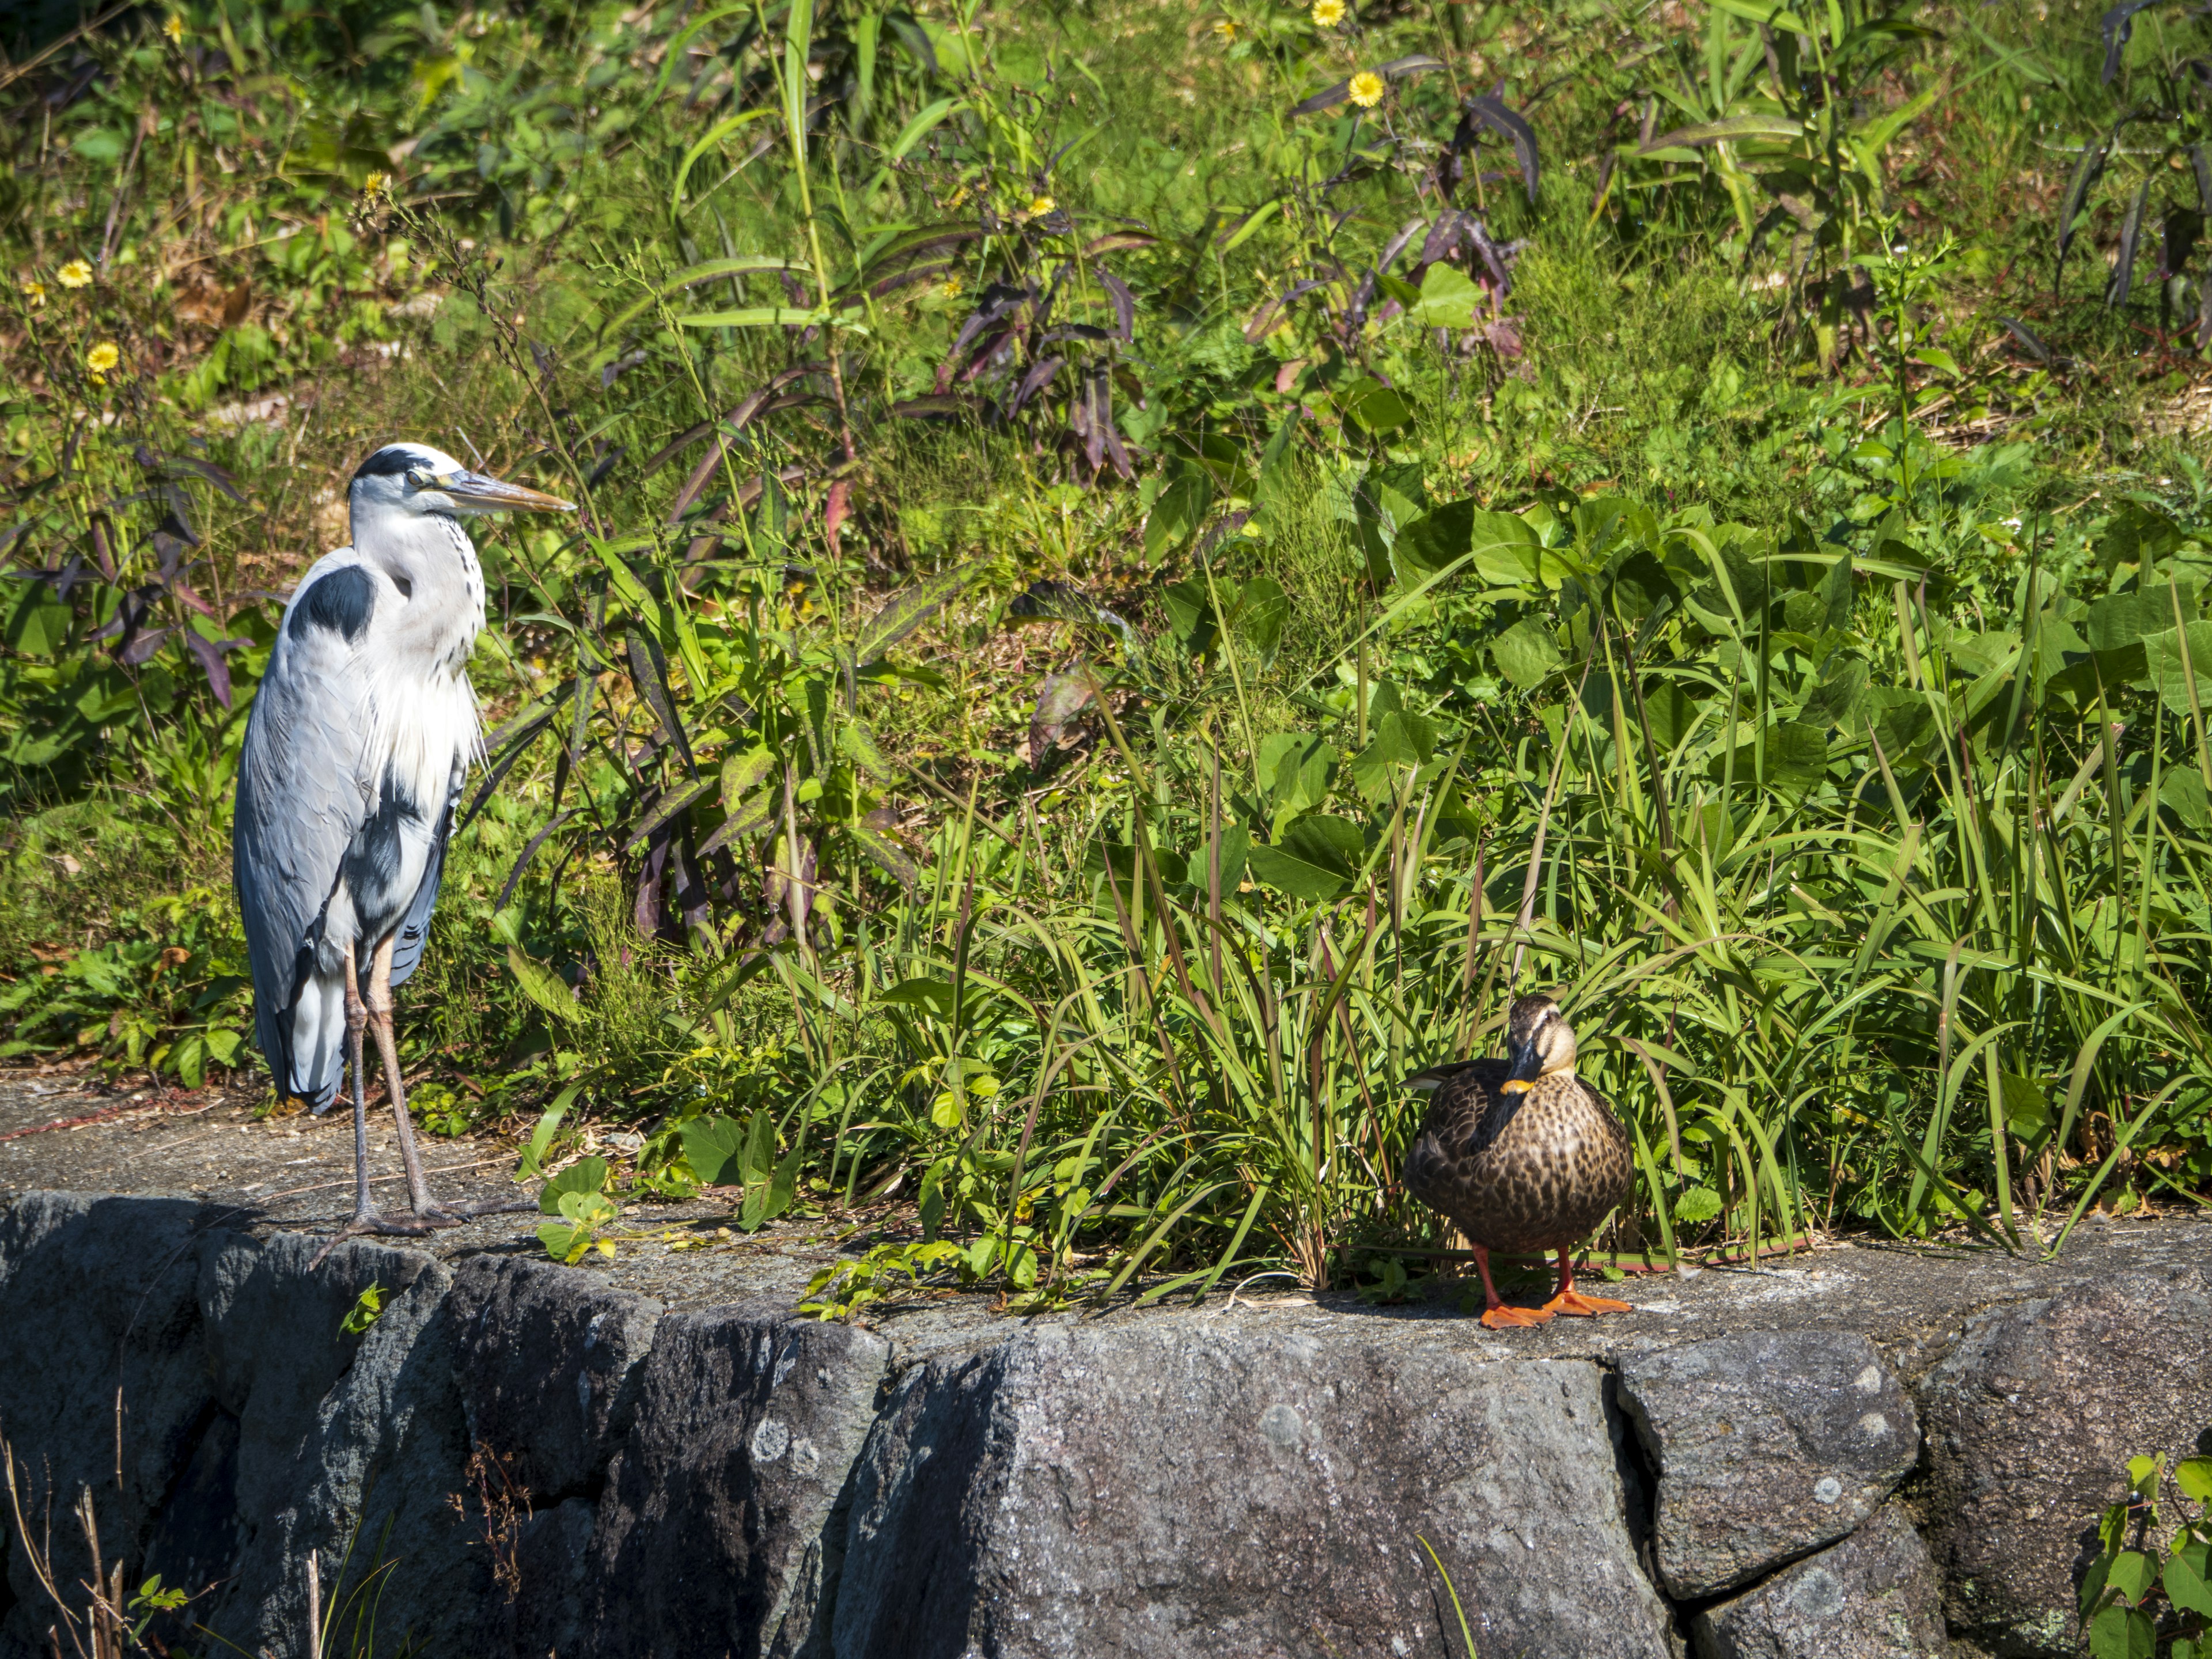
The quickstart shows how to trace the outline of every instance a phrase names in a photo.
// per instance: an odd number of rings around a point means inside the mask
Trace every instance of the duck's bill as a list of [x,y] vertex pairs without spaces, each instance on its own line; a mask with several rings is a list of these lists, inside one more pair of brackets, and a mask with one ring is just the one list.
[[483,512],[524,510],[574,512],[574,503],[524,485],[510,483],[478,472],[462,471],[439,479],[437,488],[463,507]]
[[1502,1093],[1513,1094],[1528,1091],[1540,1074],[1541,1064],[1532,1044],[1514,1057],[1514,1063],[1507,1079],[1500,1086]]

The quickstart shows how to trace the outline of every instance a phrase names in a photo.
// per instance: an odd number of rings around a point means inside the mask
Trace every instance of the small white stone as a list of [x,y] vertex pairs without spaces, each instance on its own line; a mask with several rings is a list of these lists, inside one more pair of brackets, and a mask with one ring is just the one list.
[[1843,1490],[1840,1483],[1833,1476],[1824,1476],[1816,1484],[1814,1489],[1814,1496],[1818,1502],[1825,1505],[1832,1504],[1839,1500]]
[[789,1429],[779,1421],[771,1418],[763,1419],[757,1427],[750,1439],[750,1449],[755,1463],[770,1463],[782,1456],[791,1442]]
[[1886,1417],[1880,1413],[1869,1413],[1861,1419],[1858,1425],[1860,1431],[1869,1437],[1879,1437],[1887,1433],[1890,1426]]
[[1855,1386],[1860,1392],[1871,1393],[1878,1392],[1881,1385],[1881,1372],[1877,1365],[1869,1363],[1855,1378]]

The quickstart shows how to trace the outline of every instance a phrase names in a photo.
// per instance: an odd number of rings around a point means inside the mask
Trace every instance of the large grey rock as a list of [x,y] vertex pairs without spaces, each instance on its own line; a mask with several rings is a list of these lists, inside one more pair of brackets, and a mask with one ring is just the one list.
[[595,1591],[585,1651],[601,1656],[697,1655],[736,1659],[821,1652],[817,1609],[835,1591],[842,1542],[841,1492],[877,1412],[890,1348],[879,1335],[842,1326],[793,1320],[780,1307],[738,1308],[664,1318],[642,1370],[635,1423],[605,1482],[590,1566]]
[[[217,1232],[203,1243],[200,1283],[207,1366],[220,1407],[240,1425],[232,1485],[236,1533],[231,1571],[217,1596],[193,1610],[201,1622],[242,1650],[287,1658],[305,1653],[305,1556],[318,1552],[329,1603],[343,1606],[351,1590],[387,1567],[357,1608],[380,1630],[409,1635],[434,1651],[469,1651],[477,1643],[491,1595],[490,1565],[481,1533],[449,1501],[465,1490],[470,1443],[453,1376],[453,1350],[444,1305],[453,1273],[424,1254],[350,1240],[313,1266],[323,1240],[286,1233],[264,1239]],[[371,1283],[386,1291],[385,1311],[363,1335],[343,1333],[344,1317]]]
[[[0,1365],[0,1436],[13,1450],[26,1515],[52,1517],[46,1533],[56,1582],[72,1586],[90,1572],[90,1552],[74,1516],[80,1492],[90,1492],[104,1559],[140,1548],[208,1428],[212,1407],[200,1349],[200,1316],[197,1297],[198,1233],[208,1219],[201,1206],[184,1200],[33,1193],[0,1214],[0,1326],[9,1352]],[[22,1547],[6,1548],[7,1579],[0,1630],[23,1650],[46,1651],[43,1632],[54,1615]],[[0,1537],[13,1532],[13,1519],[0,1511]]]
[[1626,1358],[1620,1368],[1620,1398],[1659,1471],[1654,1541],[1659,1574],[1670,1595],[1702,1598],[1745,1584],[1774,1567],[1845,1535],[1874,1513],[1917,1462],[1920,1437],[1913,1403],[1863,1336],[1838,1332],[1799,1330],[1719,1338]]
[[570,1497],[592,1498],[635,1402],[636,1369],[649,1347],[663,1308],[657,1301],[604,1285],[592,1275],[546,1262],[486,1255],[463,1263],[454,1276],[450,1303],[457,1346],[457,1377],[474,1442],[505,1465],[504,1475],[526,1488],[533,1508],[549,1508]]
[[1972,1322],[1961,1342],[1923,1386],[1933,1476],[1924,1507],[1936,1559],[1948,1582],[1946,1613],[1953,1629],[2006,1654],[2060,1655],[2077,1651],[2076,1586],[2095,1550],[2094,1523],[2103,1510],[2125,1495],[2127,1460],[2140,1454],[2193,1455],[2212,1433],[2212,1261],[2154,1273],[2128,1273],[2051,1297],[1997,1309]]
[[1942,1659],[1952,1651],[1943,1627],[1941,1589],[1923,1542],[1899,1504],[1893,1501],[1845,1540],[1784,1569],[1744,1594],[1707,1608],[1692,1623],[1692,1632],[1698,1659]]
[[1480,1364],[1455,1328],[1334,1319],[1266,1318],[1112,1326],[1036,1326],[973,1356],[936,1359],[907,1374],[855,1469],[852,1512],[833,1619],[836,1659],[952,1659],[952,1656],[1396,1656],[1437,1651],[1443,1589],[1415,1537],[1433,1544],[1468,1610],[1481,1654],[1663,1656],[1667,1613],[1636,1565],[1600,1369],[1585,1362]]

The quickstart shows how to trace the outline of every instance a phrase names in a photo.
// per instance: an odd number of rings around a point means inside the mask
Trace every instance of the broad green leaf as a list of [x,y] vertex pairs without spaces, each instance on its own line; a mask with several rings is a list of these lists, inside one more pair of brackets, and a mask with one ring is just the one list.
[[2115,1604],[2098,1613],[2091,1624],[2089,1634],[2092,1659],[2154,1659],[2155,1631],[2148,1618],[2141,1612]]
[[1309,733],[1278,733],[1261,739],[1258,773],[1262,787],[1268,791],[1274,835],[1279,840],[1281,828],[1298,814],[1323,803],[1336,768],[1335,751],[1322,738]]
[[2048,1100],[2041,1086],[2033,1079],[2006,1070],[1999,1073],[2002,1109],[2009,1133],[2024,1140],[2033,1140],[2050,1128],[2051,1115]]
[[1327,815],[1310,814],[1292,823],[1277,844],[1251,847],[1248,864],[1255,879],[1296,900],[1310,901],[1331,899],[1347,890],[1364,856],[1364,841],[1358,829],[1349,821]]
[[1699,1224],[1714,1219],[1721,1214],[1723,1206],[1720,1195],[1705,1188],[1697,1187],[1687,1189],[1680,1194],[1673,1206],[1674,1218],[1678,1224]]
[[2182,1459],[2175,1464],[2173,1474],[2178,1486],[2185,1495],[2200,1503],[2212,1503],[2212,1455]]
[[1176,646],[1187,656],[1204,656],[1212,652],[1217,638],[1213,598],[1203,577],[1193,577],[1162,589],[1161,598]]
[[2198,1540],[2184,1543],[2166,1561],[2160,1579],[2168,1599],[2179,1609],[2212,1618],[2212,1547]]
[[1463,270],[1441,260],[1430,265],[1421,279],[1419,301],[1407,310],[1407,317],[1417,326],[1463,330],[1472,325],[1475,307],[1480,301],[1481,290]]
[[2131,1605],[2140,1603],[2159,1576],[2148,1554],[2135,1551],[2126,1551],[2120,1553],[2112,1562],[2106,1573],[2106,1587],[2124,1595]]
[[1253,236],[1282,207],[1284,199],[1279,197],[1269,200],[1247,216],[1243,221],[1220,245],[1218,250],[1218,257],[1224,258]]
[[681,1126],[680,1133],[686,1160],[701,1182],[711,1186],[737,1185],[742,1182],[742,1150],[745,1127],[736,1120],[720,1114],[690,1119]]
[[871,861],[907,889],[913,889],[919,881],[919,869],[902,845],[889,835],[865,822],[848,826],[854,839]]
[[1532,618],[1524,618],[1492,641],[1492,655],[1502,676],[1522,690],[1531,690],[1542,684],[1562,658],[1551,631]]
[[741,1166],[747,1186],[767,1182],[772,1170],[776,1148],[775,1127],[771,1115],[765,1108],[755,1110],[750,1120],[741,1154]]
[[[1762,777],[1766,787],[1787,795],[1802,797],[1826,778],[1827,740],[1820,728],[1797,722],[1785,722],[1770,726],[1757,742],[1756,754],[1748,742],[1741,743],[1735,755],[1735,776],[1738,785]],[[1708,775],[1717,781],[1725,778],[1727,769],[1726,751],[1717,750],[1707,763]]]
[[49,658],[58,655],[67,643],[72,619],[69,607],[53,596],[52,591],[41,581],[25,583],[21,596],[9,620],[4,641],[10,648],[34,657]]
[[559,1214],[564,1196],[588,1196],[603,1193],[610,1168],[604,1158],[594,1156],[583,1158],[555,1175],[546,1183],[540,1194],[540,1211],[549,1214]]
[[[2183,663],[2183,631],[2170,625],[2161,632],[2147,635],[2142,641],[2148,674],[2169,711],[2185,721],[2192,717],[2191,691],[2192,673],[2197,708],[2212,716],[2212,621],[2191,623],[2186,629],[2187,664]],[[2160,594],[2171,619],[2171,600]]]
[[[2173,596],[2162,582],[2148,589],[2141,589],[2099,599],[2089,605],[2083,631],[2091,647],[2100,653],[2142,642],[2153,635],[2172,633],[2175,628]],[[2184,618],[2194,618],[2197,614],[2196,587],[2193,582],[2183,581],[2178,584]]]
[[1869,684],[1869,666],[1862,659],[1846,658],[1831,661],[1821,682],[1807,700],[1798,717],[1803,723],[1824,730],[1832,726],[1848,726]]
[[2212,828],[2212,804],[2200,773],[2196,769],[2170,766],[2161,779],[2158,797],[2186,827],[2201,832]]
[[1413,419],[1413,408],[1400,392],[1370,379],[1355,381],[1338,400],[1344,413],[1368,433],[1379,434],[1404,426]]

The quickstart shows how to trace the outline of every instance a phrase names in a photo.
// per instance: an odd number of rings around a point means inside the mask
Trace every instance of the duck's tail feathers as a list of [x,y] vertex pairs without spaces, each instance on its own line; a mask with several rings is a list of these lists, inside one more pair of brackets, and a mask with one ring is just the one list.
[[1402,1086],[1413,1092],[1426,1094],[1434,1092],[1452,1077],[1479,1063],[1474,1060],[1439,1063],[1412,1075],[1405,1079]]

